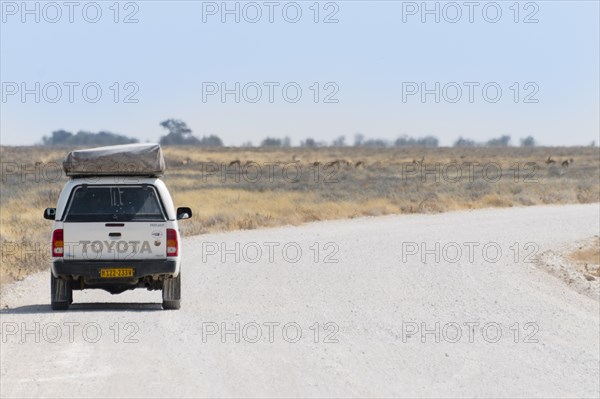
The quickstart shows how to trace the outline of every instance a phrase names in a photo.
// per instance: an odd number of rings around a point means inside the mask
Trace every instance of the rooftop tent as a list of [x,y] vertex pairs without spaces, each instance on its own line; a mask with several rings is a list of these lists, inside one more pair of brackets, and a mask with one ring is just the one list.
[[67,156],[63,162],[63,168],[67,176],[73,177],[80,176],[153,176],[162,175],[165,170],[165,164],[161,148],[159,144],[151,143],[142,143],[138,144],[131,144],[110,146],[88,149],[71,151]]

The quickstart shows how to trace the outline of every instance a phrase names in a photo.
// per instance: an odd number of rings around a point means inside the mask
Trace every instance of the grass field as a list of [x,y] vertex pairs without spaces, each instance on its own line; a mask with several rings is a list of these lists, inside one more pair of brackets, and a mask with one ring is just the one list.
[[[256,228],[331,219],[410,213],[436,213],[450,210],[547,204],[589,203],[600,202],[600,160],[598,148],[586,147],[552,148],[390,148],[386,149],[364,148],[232,148],[210,149],[172,147],[164,149],[168,168],[164,178],[174,198],[175,206],[190,206],[194,212],[193,219],[180,223],[183,235],[201,234],[206,232]],[[0,147],[2,170],[0,233],[2,252],[0,279],[2,283],[22,278],[30,273],[48,268],[50,259],[47,248],[49,242],[51,223],[41,217],[45,207],[54,207],[66,178],[59,173],[61,161],[70,148],[24,147]]]

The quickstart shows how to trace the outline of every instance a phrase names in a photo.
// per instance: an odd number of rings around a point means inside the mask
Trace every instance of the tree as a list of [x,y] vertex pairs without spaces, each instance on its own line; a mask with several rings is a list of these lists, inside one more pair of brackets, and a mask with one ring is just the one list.
[[191,136],[192,131],[186,124],[186,123],[180,120],[174,119],[168,119],[160,123],[160,125],[168,130],[170,134],[180,135],[184,136],[189,134]]
[[454,147],[474,147],[476,144],[473,140],[467,139],[460,137],[459,137],[454,144]]
[[136,143],[139,141],[136,139],[106,131],[103,131],[96,133],[85,131],[80,131],[75,134],[73,134],[64,130],[53,131],[51,138],[44,136],[42,140],[44,145],[88,145],[103,146]]
[[196,144],[195,139],[192,135],[192,130],[187,126],[185,122],[175,119],[167,119],[167,120],[160,122],[160,126],[168,130],[169,133],[165,136],[162,136],[159,141],[161,145],[177,145]]
[[394,146],[399,147],[438,147],[439,140],[433,136],[428,136],[416,139],[405,135],[400,137],[394,142]]
[[339,137],[335,139],[332,143],[332,146],[335,147],[343,147],[346,145],[345,142],[345,136],[339,136]]
[[413,138],[407,136],[407,134],[396,139],[395,143],[394,141],[394,146],[397,147],[412,147],[416,146],[416,140]]
[[268,137],[264,139],[261,144],[262,147],[281,147],[282,145],[282,140],[277,138],[274,138]]
[[360,133],[358,133],[355,135],[354,146],[361,146],[363,143],[364,139],[364,135]]
[[307,139],[301,142],[300,146],[303,147],[307,147],[312,148],[317,147],[318,144],[317,143],[314,139],[310,138],[307,138]]
[[203,136],[200,140],[192,134],[192,130],[188,127],[186,123],[180,120],[174,119],[167,119],[159,124],[170,132],[166,136],[161,136],[159,143],[162,145],[190,145],[210,147],[221,147],[224,145],[221,139],[217,135]]
[[439,141],[436,137],[429,135],[419,139],[417,141],[421,146],[426,147],[438,147],[439,143]]
[[522,138],[520,139],[520,143],[521,147],[535,147],[536,145],[535,139],[531,136],[526,136],[528,137]]
[[368,147],[379,148],[383,148],[388,147],[389,143],[385,140],[381,139],[368,139],[364,141],[363,141],[361,145],[361,146]]
[[162,136],[158,142],[162,145],[197,145],[201,142],[197,138],[192,135],[192,130],[187,126],[185,122],[175,119],[168,119],[160,123],[161,126],[169,131],[169,132],[166,136]]
[[56,145],[67,144],[69,138],[73,136],[73,134],[62,129],[55,131],[53,131],[50,137],[44,136],[42,139],[43,144],[48,145]]
[[159,143],[164,146],[173,145],[199,145],[199,140],[195,137],[191,135],[187,137],[177,134],[170,133],[160,138]]
[[504,135],[498,138],[494,138],[487,141],[486,146],[493,147],[507,147],[509,144],[511,137],[508,135]]
[[218,136],[214,135],[211,135],[207,137],[205,136],[200,139],[198,145],[202,146],[211,147],[220,147],[224,146],[222,141]]

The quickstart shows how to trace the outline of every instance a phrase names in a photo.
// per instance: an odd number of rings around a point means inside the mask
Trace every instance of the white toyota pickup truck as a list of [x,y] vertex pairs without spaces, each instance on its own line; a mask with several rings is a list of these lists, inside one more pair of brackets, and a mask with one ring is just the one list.
[[[164,309],[179,309],[181,297],[181,241],[177,220],[190,218],[193,212],[187,207],[175,208],[166,186],[158,177],[164,170],[164,162],[159,145],[140,144],[97,148],[70,153],[62,166],[71,178],[62,189],[56,208],[47,208],[43,214],[46,219],[54,220],[52,239],[51,305],[53,310],[67,310],[73,300],[72,291],[99,287],[115,295],[129,289],[144,288],[151,290],[162,290],[162,305]],[[127,165],[119,164],[123,159],[127,159]]]

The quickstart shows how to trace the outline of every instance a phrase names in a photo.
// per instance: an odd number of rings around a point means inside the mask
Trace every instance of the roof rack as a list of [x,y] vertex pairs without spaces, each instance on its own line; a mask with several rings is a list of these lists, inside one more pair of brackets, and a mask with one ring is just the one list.
[[165,171],[165,162],[160,145],[155,143],[143,143],[139,144],[133,144],[119,145],[72,151],[68,154],[63,162],[63,168],[67,176],[74,178],[78,177],[101,176],[136,176],[155,177],[163,175]]

